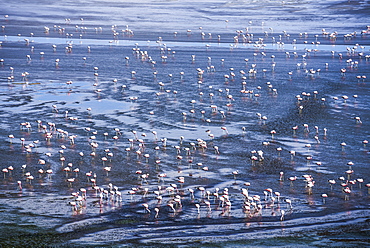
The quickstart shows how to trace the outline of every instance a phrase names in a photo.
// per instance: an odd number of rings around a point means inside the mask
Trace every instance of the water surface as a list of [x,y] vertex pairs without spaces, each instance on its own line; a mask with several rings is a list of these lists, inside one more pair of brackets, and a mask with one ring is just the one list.
[[[368,183],[369,145],[363,142],[369,139],[369,34],[367,30],[368,2],[261,1],[140,1],[123,3],[119,1],[60,1],[56,3],[28,1],[3,2],[0,56],[1,142],[2,176],[0,180],[1,242],[4,246],[96,246],[100,247],[149,246],[293,246],[368,246],[369,204]],[[336,180],[332,188],[328,180]],[[247,189],[249,198],[242,194]]]

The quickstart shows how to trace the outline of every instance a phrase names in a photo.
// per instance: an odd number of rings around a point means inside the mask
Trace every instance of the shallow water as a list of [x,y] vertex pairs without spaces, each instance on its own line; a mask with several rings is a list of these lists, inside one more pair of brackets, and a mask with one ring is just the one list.
[[[99,1],[87,4],[83,1],[65,1],[51,4],[47,2],[19,2],[3,3],[0,59],[4,59],[0,66],[1,130],[0,141],[3,173],[0,180],[1,244],[5,246],[116,246],[218,246],[223,247],[252,246],[368,246],[369,222],[369,146],[362,142],[369,139],[369,46],[369,33],[365,33],[368,3],[328,1],[324,3],[309,1],[216,1],[208,2],[146,1],[131,3],[116,1]],[[304,175],[311,175],[314,185],[311,191]],[[79,200],[71,194],[82,194],[86,188],[86,199]],[[330,33],[338,32],[336,40],[324,34],[322,28]],[[107,198],[101,195],[101,189],[112,191]],[[250,198],[246,199],[240,192],[248,188]],[[332,178],[337,182],[331,187],[329,182]],[[344,194],[346,186],[352,192]],[[203,148],[199,139],[207,143]],[[253,67],[257,73],[248,73]]]

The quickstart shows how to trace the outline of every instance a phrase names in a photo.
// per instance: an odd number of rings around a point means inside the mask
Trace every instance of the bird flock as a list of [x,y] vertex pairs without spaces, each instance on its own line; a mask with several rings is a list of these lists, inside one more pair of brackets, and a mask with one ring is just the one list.
[[[8,129],[2,147],[19,158],[2,168],[2,187],[22,192],[37,191],[45,182],[53,185],[69,197],[64,207],[71,207],[73,215],[85,214],[98,209],[100,213],[130,205],[135,213],[156,219],[192,214],[198,217],[207,217],[242,215],[248,219],[273,218],[282,221],[306,204],[324,206],[337,200],[365,199],[370,192],[369,174],[356,173],[355,163],[349,160],[342,170],[326,169],[335,173],[320,173],[326,168],[321,161],[320,147],[328,145],[334,127],[308,123],[310,114],[317,109],[340,108],[361,104],[361,92],[352,96],[321,94],[326,88],[289,95],[286,107],[293,109],[292,126],[279,126],[273,120],[279,115],[261,107],[273,108],[286,88],[280,81],[291,83],[303,79],[313,84],[325,77],[332,64],[344,66],[333,70],[338,80],[350,80],[360,85],[367,85],[367,71],[359,67],[369,68],[370,55],[365,46],[359,44],[358,39],[369,37],[370,28],[344,35],[324,30],[319,35],[299,34],[294,38],[286,30],[278,34],[272,28],[261,34],[253,33],[250,26],[228,35],[214,35],[200,27],[198,33],[190,30],[172,33],[172,39],[195,37],[194,46],[203,46],[190,52],[160,37],[154,42],[134,41],[124,54],[116,54],[117,67],[124,68],[124,77],[108,76],[107,67],[93,62],[104,50],[120,47],[120,41],[133,39],[136,33],[127,26],[122,30],[115,24],[109,30],[112,39],[102,47],[79,44],[89,32],[98,37],[105,31],[102,27],[87,27],[82,24],[73,26],[71,19],[65,19],[65,26],[44,27],[43,34],[64,38],[64,45],[48,44],[48,50],[41,51],[33,33],[26,38],[21,34],[13,40],[5,35],[1,46],[5,55],[9,44],[22,43],[22,52],[27,51],[24,68],[35,70],[32,66],[40,61],[48,60],[50,71],[67,70],[71,55],[78,54],[80,67],[87,71],[89,99],[103,103],[110,98],[115,99],[118,111],[106,114],[89,106],[83,109],[60,101],[46,101],[38,117],[24,115],[16,130]],[[37,83],[36,72],[20,71],[16,65],[9,64],[7,59],[0,58],[1,70],[10,92],[50,86],[43,82]],[[70,75],[57,87],[65,97],[83,92],[84,84]],[[345,51],[320,51],[324,41],[331,44],[344,42]],[[357,141],[357,153],[368,154],[367,137]],[[314,57],[325,55],[330,62],[322,64],[323,68],[314,68]],[[366,124],[358,115],[347,118],[359,129]],[[346,154],[347,140],[340,140],[336,145],[338,154]],[[131,125],[113,116],[122,115],[124,119],[132,115],[139,121]],[[266,167],[272,168],[269,182],[262,183]],[[289,148],[283,143],[288,136],[298,149]],[[232,54],[220,59],[217,55],[218,50]],[[237,125],[232,124],[235,118],[244,119]],[[255,132],[262,136],[252,142]],[[129,106],[122,114],[118,110]],[[313,195],[320,195],[312,202]],[[246,50],[251,57],[245,58]],[[286,52],[286,46],[293,48]],[[4,33],[8,27],[2,26]],[[320,191],[315,190],[319,183]],[[118,106],[123,101],[126,105]]]

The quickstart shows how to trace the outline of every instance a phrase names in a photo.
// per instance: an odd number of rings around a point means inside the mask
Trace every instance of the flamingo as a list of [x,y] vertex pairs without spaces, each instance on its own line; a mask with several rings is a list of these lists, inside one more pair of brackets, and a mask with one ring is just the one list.
[[344,194],[345,192],[345,196],[344,200],[347,200],[345,201],[349,200],[349,194],[351,194],[351,191],[349,187],[347,187],[343,189]]
[[292,206],[292,201],[289,199],[285,199],[285,202],[289,205],[290,209],[294,208]]
[[143,206],[145,211],[149,213],[151,212],[149,208],[149,205],[145,203],[143,203],[142,206]]
[[323,204],[325,204],[325,199],[329,196],[327,194],[323,194],[321,195],[323,199]]
[[285,211],[284,210],[280,210],[281,214],[280,222],[281,221],[283,221],[285,216]]

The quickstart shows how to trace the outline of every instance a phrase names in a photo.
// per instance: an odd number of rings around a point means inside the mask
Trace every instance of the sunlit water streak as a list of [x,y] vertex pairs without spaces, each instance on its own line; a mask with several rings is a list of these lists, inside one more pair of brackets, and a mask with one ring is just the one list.
[[339,53],[345,53],[350,44],[310,44],[284,43],[282,46],[276,43],[272,43],[268,36],[264,38],[267,40],[263,42],[263,46],[256,44],[258,41],[250,42],[252,43],[231,44],[227,42],[217,42],[217,40],[209,41],[206,40],[202,42],[186,41],[168,41],[162,40],[160,44],[156,44],[156,40],[150,41],[151,40],[146,41],[130,39],[105,40],[99,39],[74,39],[50,37],[35,37],[13,36],[2,37],[3,42],[22,42],[27,38],[31,44],[36,43],[65,44],[83,45],[87,46],[94,45],[117,46],[128,46],[132,47],[136,45],[141,47],[160,46],[164,44],[169,47],[177,48],[180,47],[189,47],[193,48],[196,47],[200,48],[209,45],[209,50],[214,47],[223,49],[227,48],[236,49],[254,49],[263,51],[271,49],[281,51],[303,51],[307,49],[323,51],[333,51]]

